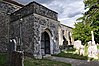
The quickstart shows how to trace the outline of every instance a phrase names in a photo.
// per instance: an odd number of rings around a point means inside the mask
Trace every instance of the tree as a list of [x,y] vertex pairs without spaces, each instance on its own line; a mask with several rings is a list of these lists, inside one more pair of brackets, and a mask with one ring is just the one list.
[[82,22],[77,22],[79,23],[75,24],[75,28],[73,30],[73,36],[75,40],[81,40],[83,44],[87,44],[85,43],[88,42],[90,39],[91,41],[91,27],[88,25],[84,25],[84,23]]
[[99,0],[86,0],[84,1],[85,5],[85,9],[89,9],[85,14],[84,16],[86,17],[85,21],[86,19],[86,24],[89,23],[92,28],[93,26],[93,29],[91,29],[95,32],[94,33],[96,43],[99,43]]
[[91,40],[91,31],[93,30],[94,31],[95,39],[96,42],[99,43],[99,0],[84,0],[85,5],[85,9],[89,11],[87,11],[82,15],[84,16],[79,18],[76,20],[80,20],[80,23],[75,24],[75,28],[73,30],[73,36],[75,40],[80,40],[84,43],[85,43],[90,40]]

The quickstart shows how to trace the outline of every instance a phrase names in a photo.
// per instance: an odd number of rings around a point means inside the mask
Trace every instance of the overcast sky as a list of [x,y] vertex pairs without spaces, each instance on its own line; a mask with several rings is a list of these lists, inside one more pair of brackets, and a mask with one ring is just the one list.
[[76,22],[76,19],[82,16],[82,14],[84,11],[84,5],[83,0],[15,0],[23,4],[27,4],[33,1],[35,1],[51,9],[52,10],[56,11],[57,13],[58,11],[58,19],[61,23],[71,27],[74,27],[74,22]]

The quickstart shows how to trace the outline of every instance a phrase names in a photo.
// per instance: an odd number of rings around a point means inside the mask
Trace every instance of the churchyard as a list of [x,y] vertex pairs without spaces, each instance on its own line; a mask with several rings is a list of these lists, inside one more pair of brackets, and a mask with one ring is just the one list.
[[[71,66],[71,64],[67,63],[54,61],[46,59],[43,59],[39,60],[41,59],[36,59],[32,57],[27,57],[26,55],[24,58],[24,66],[29,66],[27,65],[32,66],[30,65],[35,66],[62,66],[60,65],[65,66]],[[79,50],[78,53],[76,48],[71,48],[64,50],[60,51],[62,52],[57,55],[53,55],[51,56],[60,57],[69,58],[73,59],[84,60],[88,60],[88,46],[84,46],[84,55],[80,55]],[[6,66],[7,62],[7,54],[5,53],[0,53],[0,66]],[[92,57],[92,60],[90,59],[92,61],[98,61],[99,59],[93,59]],[[99,57],[99,53],[97,56]],[[98,45],[97,48],[99,47]]]
[[91,60],[95,61],[93,60],[98,61],[99,59],[99,44],[97,44],[95,43],[93,31],[91,31],[92,37],[92,41],[90,41],[83,45],[82,42],[83,41],[77,40],[75,41],[73,47],[71,48],[67,47],[67,48],[64,49],[66,50],[61,50],[61,53],[57,54],[59,55],[55,55],[53,56],[61,57],[70,58],[82,60],[86,60],[91,61]]
[[80,40],[79,42],[78,40],[74,42],[77,44],[74,44],[74,47],[70,49],[62,50],[61,53],[60,53],[57,55],[52,55],[54,56],[61,57],[70,58],[82,60],[92,60],[95,61],[93,60],[98,61],[99,59],[99,45],[95,45],[97,44],[91,46],[88,46],[91,45],[90,42],[89,45],[87,43],[86,45],[82,45]]
[[[84,55],[80,55],[80,51],[77,49],[73,47],[74,48],[69,48],[65,50],[62,50],[59,54],[55,55],[51,55],[57,57],[71,58],[72,59],[84,60],[88,60],[88,46],[84,46]],[[70,66],[72,65],[68,63],[58,62],[46,59],[41,59],[43,60],[32,58],[34,57],[30,57],[24,56],[24,66],[29,66],[27,65],[32,66],[30,65],[36,66],[40,66],[38,65],[45,66],[61,66],[59,65],[66,66]],[[6,53],[0,53],[0,66],[6,66],[7,62],[7,58],[8,60],[7,56],[8,57]],[[98,61],[99,59],[99,58],[97,59],[93,59],[92,57],[92,61]],[[98,47],[99,47],[97,44],[98,51],[99,49]],[[99,57],[99,53],[97,56]],[[78,51],[78,52],[77,53],[77,51]],[[90,60],[91,60],[91,59],[90,58]]]
[[[88,46],[83,46],[85,47],[84,51],[84,55],[80,55],[79,51],[73,48],[74,49],[70,49],[62,51],[60,51],[62,52],[57,55],[52,55],[54,56],[61,57],[70,58],[82,60],[88,60]],[[97,54],[98,59],[94,59],[93,57],[93,60],[99,60],[99,54]],[[98,47],[98,46],[97,45],[97,47]],[[77,53],[77,51],[78,51],[78,52]]]
[[[84,5],[85,3],[85,9],[88,8],[90,9],[82,15],[85,15],[77,20],[81,21],[82,22],[75,23],[75,28],[70,27],[62,24],[60,23],[62,22],[58,21],[58,13],[34,1],[26,5],[23,5],[11,0],[1,0],[0,3],[0,27],[1,28],[0,33],[0,66],[80,66],[81,63],[82,64],[87,64],[85,65],[81,65],[82,66],[90,66],[92,62],[93,63],[98,64],[94,66],[99,66],[99,23],[99,14],[99,1],[97,0],[96,0],[91,3],[90,0],[85,0]],[[93,4],[90,8],[89,7],[90,4]],[[96,11],[93,10],[95,9]]]

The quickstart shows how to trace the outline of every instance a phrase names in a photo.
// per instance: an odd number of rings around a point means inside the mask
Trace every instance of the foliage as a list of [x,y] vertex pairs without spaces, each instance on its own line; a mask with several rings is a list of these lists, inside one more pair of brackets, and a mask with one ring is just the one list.
[[41,59],[36,59],[28,57],[25,57],[25,62],[24,60],[25,66],[70,66],[72,65],[68,63],[58,62],[45,59],[39,60]]
[[87,19],[83,20],[84,22],[85,20],[87,25],[89,23],[92,28],[93,26],[94,36],[95,34],[95,39],[96,43],[99,43],[98,39],[99,41],[99,0],[84,0],[85,5],[85,9],[90,9],[85,13],[84,17]]
[[96,43],[99,43],[99,0],[84,0],[86,12],[82,15],[84,16],[77,19],[78,21],[79,19],[80,23],[75,24],[75,28],[73,30],[74,34],[73,32],[73,38],[74,36],[75,40],[80,40],[84,43],[85,43],[90,40],[91,40],[91,33],[89,32],[94,31],[95,39]]
[[73,30],[73,36],[75,40],[81,40],[83,44],[86,44],[87,41],[91,40],[91,30],[92,28],[88,25],[84,25],[84,23],[82,22],[77,22],[79,23],[75,24],[75,28]]

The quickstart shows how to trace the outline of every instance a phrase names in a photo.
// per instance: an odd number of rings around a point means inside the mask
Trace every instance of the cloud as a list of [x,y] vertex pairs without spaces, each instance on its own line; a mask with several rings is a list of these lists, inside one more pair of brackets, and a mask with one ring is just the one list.
[[58,12],[58,17],[60,18],[58,18],[61,23],[71,27],[74,27],[74,22],[76,22],[76,19],[82,16],[82,14],[84,11],[84,5],[83,0],[17,0],[17,1],[22,3],[25,4],[29,3],[30,2],[35,1],[42,4],[47,7],[50,8],[50,9],[55,11]]
[[54,1],[55,0],[14,0],[23,4],[27,4],[33,1],[44,4],[50,3]]
[[43,4],[47,4],[53,2],[55,0],[33,0],[35,1]]
[[69,13],[67,16],[70,18],[75,17],[77,15],[81,14],[81,12],[71,12],[73,13]]
[[76,19],[82,16],[82,14],[78,14],[80,15],[76,15],[76,16],[71,18],[67,17],[68,18],[58,19],[62,22],[61,23],[71,27],[74,27],[74,25],[76,22],[77,24]]

